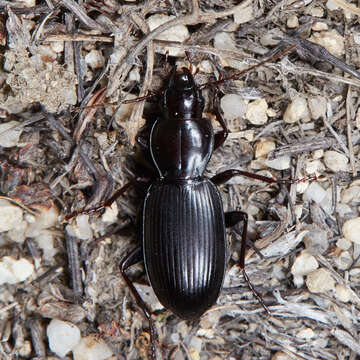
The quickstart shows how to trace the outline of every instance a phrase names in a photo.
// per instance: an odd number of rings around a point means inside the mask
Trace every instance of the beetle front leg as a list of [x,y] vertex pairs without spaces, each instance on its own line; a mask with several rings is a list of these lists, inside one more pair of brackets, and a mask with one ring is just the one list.
[[225,122],[225,121],[222,116],[219,109],[220,108],[218,103],[219,101],[217,97],[216,98],[217,90],[214,95],[214,107],[212,111],[215,115],[217,120],[221,126],[223,130],[215,134],[214,139],[214,151],[218,148],[223,145],[223,144],[227,138],[229,133],[229,131]]
[[225,223],[227,227],[234,226],[239,222],[242,221],[244,222],[241,237],[241,246],[239,263],[238,265],[242,272],[245,280],[249,288],[267,313],[269,315],[271,315],[271,311],[269,309],[265,304],[262,298],[251,283],[249,278],[245,270],[245,261],[246,243],[247,235],[248,217],[247,213],[240,211],[233,211],[231,212],[225,213]]
[[156,360],[155,336],[156,338],[154,323],[153,324],[152,314],[148,307],[145,303],[136,289],[132,282],[127,275],[125,271],[131,266],[143,261],[143,257],[142,248],[138,247],[129,253],[120,263],[120,270],[123,277],[126,283],[135,299],[137,304],[142,310],[145,316],[149,322],[150,338],[151,346],[151,355],[149,358],[152,360]]

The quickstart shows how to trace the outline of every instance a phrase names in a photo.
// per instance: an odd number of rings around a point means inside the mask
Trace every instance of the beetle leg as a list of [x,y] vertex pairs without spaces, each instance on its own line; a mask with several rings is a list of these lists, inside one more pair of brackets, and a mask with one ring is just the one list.
[[303,181],[312,180],[316,180],[316,176],[309,176],[299,179],[280,179],[272,178],[252,173],[245,171],[235,169],[231,169],[218,174],[211,178],[211,180],[215,185],[219,185],[225,183],[233,177],[238,176],[242,176],[258,180],[269,183],[286,184],[295,184]]
[[239,221],[243,221],[244,223],[241,236],[242,237],[241,244],[240,256],[238,265],[242,272],[245,280],[249,288],[267,313],[269,316],[271,313],[269,309],[268,309],[259,293],[256,290],[252,284],[245,270],[245,261],[246,243],[247,233],[248,217],[247,213],[240,211],[233,211],[231,212],[225,213],[225,223],[227,227],[236,225]]
[[98,206],[87,209],[76,211],[65,217],[65,221],[67,221],[76,216],[84,214],[91,215],[91,214],[99,212],[105,210],[105,208],[111,206],[111,205],[114,201],[125,193],[129,188],[133,186],[137,183],[144,182],[149,182],[149,178],[145,178],[137,177],[137,178],[129,182],[122,187],[117,191],[107,200],[99,204]]
[[138,247],[131,251],[120,263],[120,270],[123,277],[126,283],[135,299],[137,304],[142,310],[145,316],[149,322],[150,335],[151,349],[151,355],[150,359],[156,360],[155,335],[155,329],[152,317],[152,314],[148,307],[145,303],[136,289],[132,282],[127,275],[125,271],[131,266],[139,262],[143,261],[143,257],[142,248]]
[[214,98],[213,102],[214,102],[212,111],[215,115],[217,120],[220,124],[223,130],[215,134],[214,139],[214,151],[218,148],[223,145],[223,144],[227,138],[228,137],[229,131],[225,122],[225,121],[220,113],[218,101],[219,102],[217,95],[218,90],[215,90]]

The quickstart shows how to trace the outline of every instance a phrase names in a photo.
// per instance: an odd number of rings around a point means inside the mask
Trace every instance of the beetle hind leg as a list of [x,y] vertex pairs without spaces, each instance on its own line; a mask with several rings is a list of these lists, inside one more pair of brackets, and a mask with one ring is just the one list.
[[151,345],[151,350],[150,348],[151,354],[149,359],[156,360],[156,349],[155,344],[156,334],[153,320],[152,318],[152,314],[150,310],[143,300],[130,279],[129,278],[126,273],[126,270],[131,266],[143,261],[143,257],[142,248],[138,247],[131,251],[120,263],[120,270],[123,277],[127,285],[136,301],[137,305],[140,307],[144,314],[144,315],[149,322],[150,339]]
[[241,246],[239,263],[238,265],[242,272],[244,278],[249,288],[264,309],[268,315],[271,315],[271,311],[269,309],[265,304],[262,298],[253,285],[250,280],[245,270],[245,261],[246,243],[247,233],[248,217],[247,213],[240,211],[234,211],[225,213],[225,223],[227,227],[233,226],[237,224],[238,222],[243,221],[244,223],[241,236]]

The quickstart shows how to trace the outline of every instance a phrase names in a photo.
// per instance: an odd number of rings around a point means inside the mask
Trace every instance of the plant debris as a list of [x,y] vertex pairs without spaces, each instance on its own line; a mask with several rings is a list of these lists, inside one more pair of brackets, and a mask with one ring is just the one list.
[[[269,317],[247,287],[237,265],[240,255],[241,225],[229,230],[229,262],[223,290],[216,305],[197,321],[187,322],[175,317],[158,302],[148,282],[142,265],[133,266],[129,273],[142,297],[154,312],[159,358],[178,360],[296,359],[355,360],[360,358],[360,234],[360,163],[360,51],[359,8],[356,3],[343,0],[319,1],[300,1],[168,0],[119,1],[109,0],[18,0],[0,2],[0,296],[0,359],[30,358],[103,359],[147,359],[149,344],[148,321],[142,316],[120,273],[119,261],[140,243],[136,231],[144,189],[124,189],[120,198],[102,213],[80,214],[83,209],[91,209],[137,177],[142,177],[149,167],[147,156],[139,151],[138,143],[146,143],[151,124],[160,115],[159,100],[164,79],[173,66],[197,69],[196,79],[206,98],[205,116],[214,119],[214,105],[219,107],[231,132],[223,147],[215,151],[207,169],[209,177],[232,168],[278,178],[304,179],[292,184],[271,185],[238,176],[220,188],[225,211],[240,209],[248,213],[249,221],[246,267],[249,277],[272,313]],[[233,75],[274,56],[279,58],[238,76]],[[215,86],[220,106],[212,100]],[[229,78],[225,83],[215,82],[221,78]],[[69,219],[72,212],[80,216]]]

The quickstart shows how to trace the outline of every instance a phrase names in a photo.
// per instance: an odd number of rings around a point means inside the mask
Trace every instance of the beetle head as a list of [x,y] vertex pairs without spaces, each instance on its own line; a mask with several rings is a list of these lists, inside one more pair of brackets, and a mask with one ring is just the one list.
[[196,119],[200,118],[201,119],[204,106],[204,101],[200,91],[197,87],[193,76],[187,68],[183,68],[178,71],[175,67],[171,72],[166,86],[162,102],[164,115],[166,119]]

